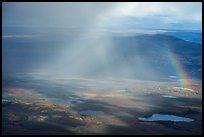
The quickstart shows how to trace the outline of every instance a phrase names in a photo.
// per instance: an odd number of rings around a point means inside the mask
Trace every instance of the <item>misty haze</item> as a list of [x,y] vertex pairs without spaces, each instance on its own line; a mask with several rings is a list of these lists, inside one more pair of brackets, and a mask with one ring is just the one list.
[[102,134],[106,135],[111,134],[160,135],[193,135],[202,134],[202,2],[169,3],[159,2],[124,2],[96,3],[92,2],[42,3],[8,2],[3,2],[2,7],[2,111],[2,130],[4,135],[49,135],[88,134],[95,135]]

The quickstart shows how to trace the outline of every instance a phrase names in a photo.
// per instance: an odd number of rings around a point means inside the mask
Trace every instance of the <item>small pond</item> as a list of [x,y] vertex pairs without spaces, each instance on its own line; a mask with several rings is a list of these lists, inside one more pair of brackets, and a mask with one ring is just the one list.
[[76,128],[83,129],[87,128],[87,126],[83,125],[79,125],[77,126],[76,127]]
[[81,111],[80,114],[86,116],[96,116],[103,115],[105,113],[102,111],[95,111],[91,110],[87,110],[85,111]]
[[167,95],[162,95],[163,97],[168,98],[176,98],[178,97]]
[[9,97],[4,97],[3,96],[2,101],[13,101],[17,100],[13,97],[7,96]]
[[137,118],[141,121],[153,122],[156,121],[167,121],[182,122],[190,122],[195,121],[193,119],[189,118],[182,117],[173,115],[163,114],[153,114],[152,116],[148,118],[141,117]]

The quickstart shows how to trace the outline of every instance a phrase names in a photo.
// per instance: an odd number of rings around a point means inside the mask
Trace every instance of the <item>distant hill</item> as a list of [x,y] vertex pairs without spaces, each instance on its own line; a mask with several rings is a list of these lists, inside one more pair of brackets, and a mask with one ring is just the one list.
[[[171,52],[176,59],[183,67],[186,72],[193,78],[202,79],[202,48],[201,44],[183,40],[175,37],[161,34],[156,34],[152,35],[126,36],[114,36],[109,37],[110,43],[112,43],[108,46],[99,43],[104,43],[104,41],[96,40],[92,42],[91,36],[87,39],[79,39],[81,45],[78,45],[79,48],[85,46],[84,50],[81,55],[75,56],[71,63],[67,61],[67,65],[64,65],[69,58],[69,53],[62,64],[58,65],[58,71],[60,72],[66,70],[67,73],[71,69],[73,70],[72,66],[77,62],[79,62],[79,65],[81,60],[86,60],[86,56],[90,56],[86,62],[87,63],[80,65],[83,66],[79,68],[75,71],[82,71],[88,75],[117,76],[121,77],[125,76],[139,78],[147,78],[167,77],[170,75],[177,75],[175,68],[175,62],[172,62],[171,58],[169,54]],[[43,37],[43,39],[3,39],[2,45],[3,71],[3,75],[18,72],[25,72],[33,69],[39,66],[43,66],[47,61],[53,62],[53,66],[57,66],[54,61],[56,57],[58,57],[61,50],[68,46],[72,47],[71,38],[64,39],[60,42],[59,38],[53,37]],[[105,61],[101,60],[99,56],[91,49],[95,46],[104,46],[108,47],[105,52]],[[85,40],[90,42],[93,45],[83,45]],[[52,69],[51,67],[47,69]]]
[[158,34],[154,35],[144,35],[128,37],[117,37],[113,38],[115,50],[117,50],[115,57],[114,63],[121,62],[123,59],[125,63],[129,65],[135,66],[136,69],[138,59],[143,60],[143,64],[147,65],[148,68],[148,65],[152,69],[165,75],[175,74],[174,62],[171,61],[168,53],[169,49],[177,59],[188,73],[189,73],[191,77],[194,77],[201,78],[202,72],[202,46],[199,44],[187,41],[171,36],[169,36],[161,34]]
[[163,33],[170,36],[174,36],[181,39],[188,41],[199,43],[201,44],[202,42],[202,33],[200,32],[190,32],[186,31],[188,32],[184,31],[171,31],[173,32],[169,32]]

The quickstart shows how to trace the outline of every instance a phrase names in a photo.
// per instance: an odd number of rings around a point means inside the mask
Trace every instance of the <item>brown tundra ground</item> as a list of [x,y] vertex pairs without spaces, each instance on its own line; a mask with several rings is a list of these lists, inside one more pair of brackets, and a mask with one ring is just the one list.
[[[166,135],[170,134],[181,135],[191,135],[202,134],[202,86],[201,82],[197,81],[192,86],[192,90],[179,88],[179,83],[171,82],[164,82],[140,80],[120,79],[122,80],[110,79],[105,80],[93,79],[83,79],[79,78],[65,79],[35,79],[27,77],[21,78],[13,78],[3,79],[2,100],[2,126],[3,134],[7,135],[40,134],[123,134],[149,134],[153,134],[157,135],[161,134]],[[167,114],[190,118],[195,121],[189,122],[158,121],[148,122],[138,120],[139,117],[149,117],[153,114]],[[84,115],[80,112],[88,110],[104,112],[100,115]],[[177,98],[163,97],[166,95],[175,97]]]

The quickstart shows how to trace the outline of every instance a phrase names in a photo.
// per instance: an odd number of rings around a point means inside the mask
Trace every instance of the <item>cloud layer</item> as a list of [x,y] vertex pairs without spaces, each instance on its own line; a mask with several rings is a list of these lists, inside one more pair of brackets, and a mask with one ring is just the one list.
[[70,2],[65,3],[3,3],[3,26],[9,25],[12,26],[23,26],[46,27],[68,27],[77,28],[86,27],[90,28],[94,25],[104,28],[115,27],[119,27],[136,26],[140,29],[142,26],[149,27],[155,27],[164,26],[164,27],[169,25],[173,27],[175,25],[182,24],[188,28],[190,24],[195,24],[195,26],[190,25],[192,29],[200,27],[201,29],[202,19],[202,3],[200,2],[149,2],[118,2],[108,3],[104,2],[96,3],[90,2],[82,3],[84,2],[78,3]]

